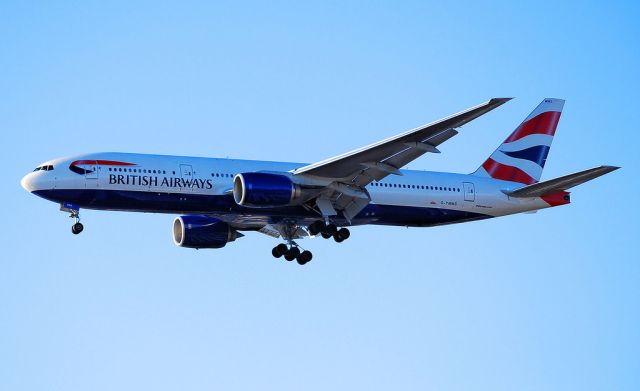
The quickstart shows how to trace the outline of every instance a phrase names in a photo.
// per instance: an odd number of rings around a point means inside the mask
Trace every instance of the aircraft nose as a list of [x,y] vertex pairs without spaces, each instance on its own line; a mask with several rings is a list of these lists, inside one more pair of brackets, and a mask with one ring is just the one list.
[[20,183],[23,188],[29,192],[32,192],[35,188],[34,177],[33,173],[29,173],[22,178]]

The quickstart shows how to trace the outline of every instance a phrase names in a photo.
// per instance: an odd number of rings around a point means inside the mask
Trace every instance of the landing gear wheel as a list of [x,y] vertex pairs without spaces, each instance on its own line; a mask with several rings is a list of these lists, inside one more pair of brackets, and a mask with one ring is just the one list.
[[349,238],[350,236],[350,231],[346,228],[340,228],[337,233],[337,234],[343,241]]
[[325,225],[323,221],[319,220],[314,222],[308,226],[308,231],[311,236],[314,236],[322,232],[325,227]]
[[341,235],[336,234],[333,238],[334,238],[335,242],[340,243],[344,241],[345,239],[340,236]]
[[310,251],[306,250],[305,249],[297,258],[297,260],[298,264],[303,265],[311,261],[312,259],[312,254]]
[[[331,223],[327,225],[323,231],[323,233],[326,233],[330,235],[328,236],[332,236],[335,235],[338,230],[336,225],[332,223]],[[324,238],[324,235],[323,236]]]
[[324,239],[328,239],[332,237],[332,235],[326,232],[322,232],[321,235]]
[[272,251],[272,255],[276,258],[279,258],[286,254],[288,252],[288,248],[285,243],[281,243],[274,247]]
[[300,254],[300,250],[296,247],[291,247],[287,252],[285,255],[285,259],[288,261],[292,261],[297,258]]
[[83,225],[80,223],[78,222],[72,225],[72,233],[76,235],[82,232],[83,230]]

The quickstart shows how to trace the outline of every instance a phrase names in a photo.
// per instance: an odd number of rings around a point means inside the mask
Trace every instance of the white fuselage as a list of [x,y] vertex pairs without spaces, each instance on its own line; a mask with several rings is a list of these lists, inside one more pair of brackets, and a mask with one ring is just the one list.
[[[249,225],[252,218],[261,225],[271,217],[286,218],[289,213],[296,219],[313,219],[312,215],[300,208],[244,208],[234,204],[231,194],[234,174],[259,171],[286,172],[304,165],[296,163],[118,153],[98,153],[68,158],[55,159],[42,164],[43,169],[27,174],[21,184],[29,191],[55,202],[73,204],[84,208],[108,210],[137,211],[164,213],[226,215],[226,221]],[[366,187],[371,199],[370,205],[361,212],[352,224],[375,224],[425,226],[451,223],[537,210],[551,206],[541,198],[510,198],[504,192],[521,188],[522,184],[471,175],[410,170],[401,170],[402,176],[390,175],[379,182],[373,182]],[[420,214],[424,211],[431,211],[423,219]]]

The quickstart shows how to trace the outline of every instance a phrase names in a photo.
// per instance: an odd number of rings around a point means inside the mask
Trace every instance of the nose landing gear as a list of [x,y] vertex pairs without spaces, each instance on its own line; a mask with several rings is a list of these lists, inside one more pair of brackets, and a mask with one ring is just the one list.
[[79,209],[77,206],[66,203],[62,203],[60,210],[70,213],[69,217],[74,219],[74,223],[71,228],[72,234],[76,235],[82,232],[84,228],[82,223],[80,223],[80,218]]

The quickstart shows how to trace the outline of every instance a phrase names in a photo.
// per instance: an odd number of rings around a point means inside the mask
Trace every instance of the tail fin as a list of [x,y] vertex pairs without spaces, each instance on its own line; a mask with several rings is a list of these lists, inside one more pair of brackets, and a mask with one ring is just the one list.
[[517,182],[529,185],[539,181],[551,146],[564,104],[564,100],[560,99],[545,98],[536,108],[515,130],[482,165],[473,175],[489,177],[502,180]]

